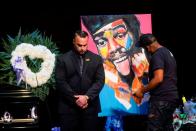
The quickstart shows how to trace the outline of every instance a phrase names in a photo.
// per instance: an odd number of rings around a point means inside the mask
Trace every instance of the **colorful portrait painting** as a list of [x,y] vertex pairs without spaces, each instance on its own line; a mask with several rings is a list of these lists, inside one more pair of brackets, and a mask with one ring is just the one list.
[[137,46],[140,35],[144,33],[152,33],[151,24],[151,14],[127,14],[125,15],[99,15],[81,16],[81,24],[82,30],[88,31],[90,38],[89,45],[89,49],[95,53],[100,55],[103,59],[105,75],[105,84],[99,95],[101,107],[101,111],[98,116],[112,116],[119,113],[123,115],[132,114],[146,114],[147,110],[148,100],[150,96],[147,92],[143,98],[137,98],[131,93],[139,88],[140,88],[142,84],[147,84],[148,80],[148,71],[149,63],[144,49]]

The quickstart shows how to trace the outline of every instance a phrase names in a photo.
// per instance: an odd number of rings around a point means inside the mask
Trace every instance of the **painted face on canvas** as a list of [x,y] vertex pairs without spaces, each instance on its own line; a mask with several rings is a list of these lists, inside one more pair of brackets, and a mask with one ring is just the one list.
[[100,54],[104,60],[108,60],[112,62],[113,63],[120,74],[125,76],[129,74],[130,72],[130,64],[128,54],[127,52],[131,47],[133,43],[133,37],[132,33],[128,31],[128,29],[126,25],[122,19],[119,19],[104,26],[96,32],[93,34],[96,45]]

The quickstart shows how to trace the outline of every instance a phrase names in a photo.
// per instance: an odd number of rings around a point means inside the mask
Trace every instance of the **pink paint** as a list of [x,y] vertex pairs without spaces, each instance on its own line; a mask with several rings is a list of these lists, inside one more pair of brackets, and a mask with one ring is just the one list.
[[145,34],[146,33],[152,33],[152,25],[151,18],[151,14],[135,14],[135,15],[140,22],[140,27],[141,33]]
[[81,26],[82,30],[86,31],[89,35],[90,37],[89,36],[88,50],[89,50],[97,54],[98,54],[97,48],[90,34],[86,28],[81,21]]

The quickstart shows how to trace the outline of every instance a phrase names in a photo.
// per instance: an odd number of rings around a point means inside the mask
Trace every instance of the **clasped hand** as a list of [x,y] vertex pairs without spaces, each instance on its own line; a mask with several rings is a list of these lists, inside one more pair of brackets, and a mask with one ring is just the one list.
[[84,109],[88,107],[88,101],[86,96],[84,95],[77,95],[73,96],[78,99],[76,99],[76,103],[80,108]]

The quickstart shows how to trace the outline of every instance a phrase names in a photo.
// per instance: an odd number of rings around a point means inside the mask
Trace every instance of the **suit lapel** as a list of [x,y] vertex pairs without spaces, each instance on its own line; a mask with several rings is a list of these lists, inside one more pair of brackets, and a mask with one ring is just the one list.
[[83,73],[84,75],[86,71],[89,63],[91,59],[89,55],[88,56],[88,52],[87,52],[84,59],[84,64],[83,69]]
[[73,63],[73,65],[78,73],[80,74],[80,70],[77,56],[76,55],[73,51],[71,57],[73,58],[71,59]]

